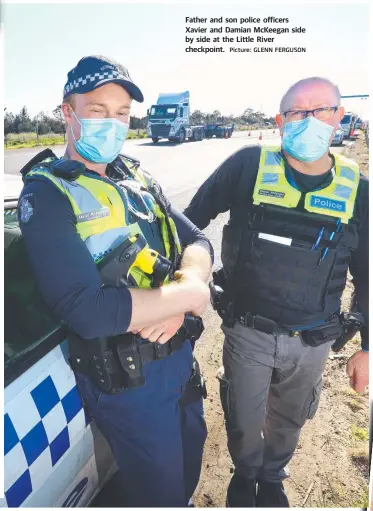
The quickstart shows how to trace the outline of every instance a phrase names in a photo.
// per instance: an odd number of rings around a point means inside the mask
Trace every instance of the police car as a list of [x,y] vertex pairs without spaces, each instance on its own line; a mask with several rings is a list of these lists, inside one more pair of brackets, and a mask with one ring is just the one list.
[[[65,327],[47,308],[37,287],[28,261],[17,219],[17,200],[23,185],[20,176],[4,175],[4,192],[4,350],[5,356],[4,445],[5,498],[0,499],[0,507],[80,507],[88,505],[117,470],[112,454],[106,441],[85,411],[77,389],[75,377],[68,363],[68,356]],[[32,208],[27,208],[26,202],[22,215],[33,215]]]

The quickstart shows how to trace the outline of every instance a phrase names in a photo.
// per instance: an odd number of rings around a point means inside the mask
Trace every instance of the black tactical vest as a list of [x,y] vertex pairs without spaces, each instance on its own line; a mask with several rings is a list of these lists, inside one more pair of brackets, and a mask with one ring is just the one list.
[[[336,229],[336,219],[329,216],[306,212],[301,202],[295,210],[271,205],[253,206],[252,196],[256,177],[248,176],[243,172],[237,187],[237,191],[229,222],[223,228],[222,261],[226,283],[224,287],[230,299],[236,303],[235,310],[237,316],[247,312],[274,320],[281,325],[294,328],[319,324],[340,309],[341,296],[345,286],[351,253],[358,247],[358,224],[355,216],[335,234],[333,240],[329,241],[330,236]],[[269,234],[292,240],[291,246],[266,239]],[[325,232],[317,250],[310,250],[323,226]],[[322,261],[321,255],[324,248],[328,248],[327,254]]]

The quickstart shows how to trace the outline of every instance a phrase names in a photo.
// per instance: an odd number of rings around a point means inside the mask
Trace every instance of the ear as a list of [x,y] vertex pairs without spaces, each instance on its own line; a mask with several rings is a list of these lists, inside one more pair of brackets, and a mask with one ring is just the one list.
[[343,106],[339,106],[338,110],[339,120],[340,121],[343,117],[345,113],[345,108]]
[[279,129],[281,130],[282,127],[284,123],[283,122],[283,118],[282,114],[276,114],[275,121],[276,119],[276,123]]
[[62,103],[61,107],[64,118],[66,123],[70,125],[72,122],[73,117],[71,111],[71,105],[67,103]]

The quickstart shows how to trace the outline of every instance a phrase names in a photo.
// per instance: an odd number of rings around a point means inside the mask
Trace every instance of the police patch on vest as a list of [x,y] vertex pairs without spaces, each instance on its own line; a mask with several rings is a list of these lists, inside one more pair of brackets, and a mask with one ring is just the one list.
[[346,212],[346,204],[344,201],[340,201],[333,199],[326,198],[321,196],[312,195],[311,198],[311,206],[316,208],[342,212]]
[[108,216],[110,216],[110,212],[109,208],[100,208],[102,209],[92,211],[85,213],[77,215],[77,219],[78,223],[89,221]]
[[280,192],[268,190],[260,189],[258,193],[260,195],[273,197],[277,198],[281,198],[281,199],[285,197],[285,193],[284,192]]

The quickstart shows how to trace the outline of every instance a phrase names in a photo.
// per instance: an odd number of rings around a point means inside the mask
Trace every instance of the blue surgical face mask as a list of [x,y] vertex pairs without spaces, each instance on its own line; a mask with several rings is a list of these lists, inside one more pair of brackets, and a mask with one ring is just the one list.
[[311,116],[308,117],[298,121],[290,122],[284,125],[282,136],[282,146],[284,150],[297,160],[305,162],[312,162],[318,160],[328,151],[330,143],[331,136],[335,128]]
[[76,150],[86,160],[94,163],[103,164],[110,163],[117,157],[121,150],[129,129],[129,124],[126,124],[116,119],[111,118],[95,119],[79,119],[73,110],[72,111],[75,117],[81,126],[80,139],[76,140],[71,124],[70,127]]

